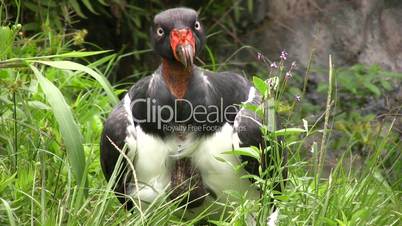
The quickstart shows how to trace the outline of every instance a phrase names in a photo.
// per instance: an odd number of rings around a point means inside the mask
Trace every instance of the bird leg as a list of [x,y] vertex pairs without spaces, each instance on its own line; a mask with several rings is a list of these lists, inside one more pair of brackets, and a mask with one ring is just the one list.
[[[171,185],[172,191],[170,197],[172,200],[177,199],[182,199],[180,205],[186,205],[190,208],[198,207],[202,204],[207,194],[205,187],[203,185],[201,176],[200,172],[197,168],[193,167],[191,163],[191,159],[187,158],[183,158],[176,161],[174,168],[171,175]],[[184,193],[186,196],[182,197]]]

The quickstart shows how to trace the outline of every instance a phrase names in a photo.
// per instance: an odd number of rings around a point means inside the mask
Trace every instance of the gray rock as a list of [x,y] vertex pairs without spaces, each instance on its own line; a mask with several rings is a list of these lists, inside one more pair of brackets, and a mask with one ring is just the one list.
[[261,20],[261,12],[257,13],[260,23],[252,32],[248,32],[241,38],[244,43],[253,45],[260,49],[271,59],[277,59],[281,49],[285,49],[290,53],[290,57],[302,66],[307,67],[310,52],[314,48],[316,54],[315,65],[327,67],[328,63],[328,55],[332,53],[334,61],[337,66],[346,66],[358,63],[371,64],[378,64],[384,68],[394,71],[402,71],[402,1],[364,0],[354,0],[350,1],[342,0],[273,0],[258,6],[259,1],[255,1],[256,8],[267,10],[265,18]]

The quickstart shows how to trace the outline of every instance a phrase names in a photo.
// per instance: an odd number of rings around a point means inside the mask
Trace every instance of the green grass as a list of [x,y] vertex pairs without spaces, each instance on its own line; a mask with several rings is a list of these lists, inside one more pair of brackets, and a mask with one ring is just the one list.
[[[99,140],[104,120],[117,102],[116,96],[126,91],[110,86],[107,80],[121,55],[105,52],[75,52],[72,36],[57,33],[50,29],[27,38],[18,36],[21,26],[6,26],[2,25],[0,31],[0,126],[0,225],[180,225],[195,224],[211,212],[207,211],[191,219],[184,219],[177,200],[172,201],[162,197],[141,211],[128,212],[119,204],[112,191],[112,183],[106,183],[101,171],[99,160]],[[379,99],[392,89],[392,83],[402,82],[402,74],[383,71],[379,66],[356,65],[350,68],[314,69],[322,75],[331,77],[328,84],[320,84],[316,92],[328,98],[321,103],[311,103],[305,94],[309,74],[294,76],[292,81],[283,80],[287,69],[283,60],[278,70],[267,72],[263,70],[253,81],[269,105],[253,109],[261,114],[278,112],[286,130],[278,130],[272,122],[275,118],[269,118],[264,128],[271,142],[276,136],[286,136],[285,143],[275,143],[275,147],[265,152],[255,149],[241,151],[260,159],[262,153],[278,157],[279,145],[289,151],[289,177],[283,192],[275,195],[275,204],[280,208],[279,225],[400,225],[402,216],[401,205],[402,172],[400,131],[394,128],[400,121],[400,105],[384,117],[378,117],[373,113],[361,113],[360,107],[369,95]],[[270,204],[274,182],[284,182],[279,173],[269,180],[256,179],[263,192],[262,200],[247,200],[240,197],[240,203],[223,203],[228,213],[210,223],[218,225],[243,225],[253,215],[262,226],[271,211]],[[212,52],[208,51],[212,69],[221,68]],[[277,91],[270,88],[264,81],[269,78],[271,82],[278,81]],[[273,166],[279,171],[283,169],[278,158]],[[303,97],[301,102],[294,100],[294,94]],[[92,59],[93,54],[101,54],[97,61]]]
[[[181,222],[177,204],[168,200],[159,200],[149,209],[143,212],[127,213],[119,204],[104,180],[99,163],[99,138],[105,116],[111,111],[113,100],[109,98],[99,82],[85,75],[68,70],[44,67],[40,71],[36,67],[33,72],[26,68],[19,69],[9,68],[1,70],[2,82],[0,123],[1,123],[0,194],[2,202],[0,206],[0,224],[13,225],[40,224],[45,225],[72,225],[83,224],[87,225],[132,224],[169,224]],[[355,138],[351,143],[344,142],[349,148],[342,150],[330,150],[342,153],[338,161],[327,177],[319,178],[316,166],[323,161],[321,153],[327,149],[328,144],[320,147],[321,141],[310,146],[304,144],[310,136],[319,133],[320,127],[305,126],[309,130],[302,140],[299,135],[290,134],[292,130],[288,130],[289,136],[286,140],[290,150],[289,177],[285,191],[277,196],[277,204],[281,209],[280,224],[287,225],[398,225],[401,216],[400,207],[400,179],[393,181],[388,180],[386,161],[395,161],[394,167],[400,167],[400,142],[394,137],[391,125],[373,120],[369,135],[377,141],[364,147],[371,150],[360,168],[349,164],[355,156],[352,151],[352,145],[361,140]],[[245,200],[241,203],[227,203],[230,217],[214,222],[218,225],[243,225],[248,215],[267,209],[258,202]],[[71,114],[70,122],[75,121],[78,128],[72,135],[83,136],[68,140],[64,134],[71,130],[56,118],[67,118],[58,114]],[[78,158],[85,159],[69,159],[70,152],[80,151],[80,147],[68,147],[68,142],[77,143],[82,138],[82,153]],[[78,167],[86,181],[83,193],[75,175]],[[314,157],[308,160],[301,158],[310,148]],[[58,113],[59,108],[71,109],[71,111]],[[84,160],[79,167],[73,164],[79,160]],[[272,189],[268,188],[265,192],[268,197]],[[329,114],[327,114],[325,126],[329,123]],[[325,129],[329,135],[332,129]],[[58,106],[63,103],[60,99],[65,99],[65,104]]]

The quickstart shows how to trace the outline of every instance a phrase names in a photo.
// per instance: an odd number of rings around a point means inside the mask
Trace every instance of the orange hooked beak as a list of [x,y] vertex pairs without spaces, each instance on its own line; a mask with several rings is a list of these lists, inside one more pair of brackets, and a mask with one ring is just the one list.
[[189,29],[173,29],[170,33],[170,43],[175,59],[183,64],[186,68],[191,67],[192,67],[193,63],[193,60],[195,56],[195,40],[193,34],[193,32]]

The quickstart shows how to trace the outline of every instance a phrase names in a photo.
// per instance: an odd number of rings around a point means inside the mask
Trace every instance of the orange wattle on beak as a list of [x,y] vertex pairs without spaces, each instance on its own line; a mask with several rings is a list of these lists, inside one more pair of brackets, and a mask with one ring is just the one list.
[[195,40],[193,34],[193,32],[189,29],[173,29],[170,33],[170,43],[175,59],[183,64],[186,68],[191,67],[192,67],[193,63],[193,60],[195,56]]

